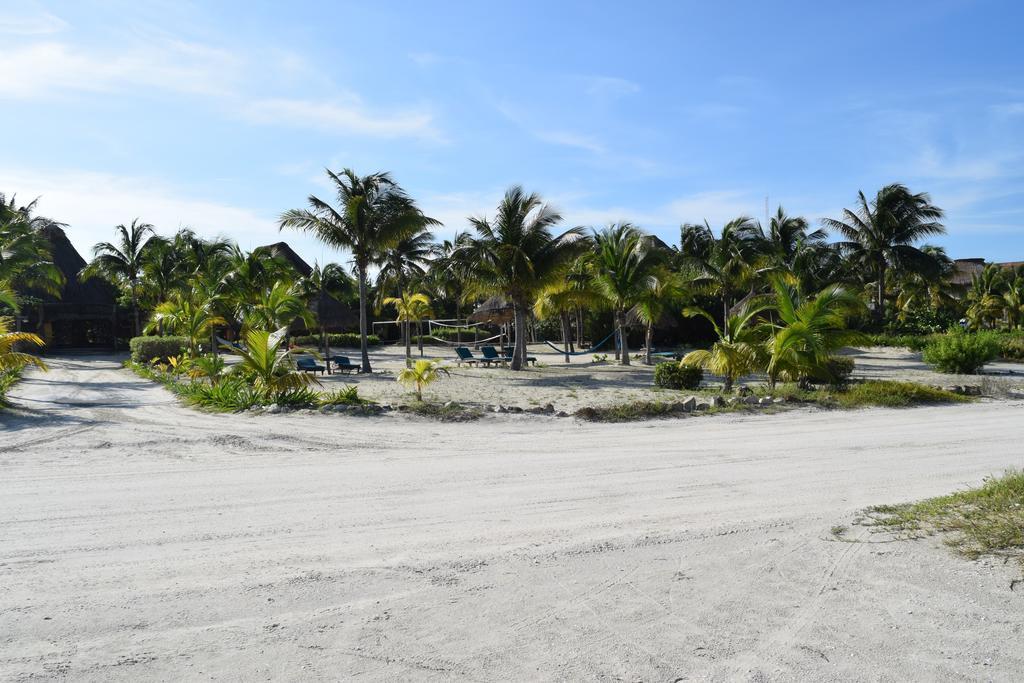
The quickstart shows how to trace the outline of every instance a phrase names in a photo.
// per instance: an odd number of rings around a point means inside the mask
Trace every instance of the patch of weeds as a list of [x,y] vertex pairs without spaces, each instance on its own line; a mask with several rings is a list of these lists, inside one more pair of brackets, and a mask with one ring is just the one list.
[[848,527],[844,525],[836,525],[831,527],[830,532],[834,537],[841,537],[848,529]]
[[333,391],[319,394],[317,401],[320,406],[337,405],[358,406],[371,404],[374,402],[367,399],[361,398],[358,394],[358,388],[355,384]]
[[929,386],[916,383],[878,380],[872,380],[851,384],[843,390],[830,392],[832,401],[841,408],[855,408],[872,406],[885,407],[908,407],[919,405],[970,402],[972,398]]
[[867,509],[864,524],[877,530],[888,531],[906,538],[918,538],[938,533],[949,534],[944,542],[961,554],[972,559],[987,555],[1013,555],[1024,561],[1024,471],[1012,470],[999,477],[988,477],[980,487],[917,502],[897,505],[879,505]]
[[678,412],[674,403],[643,401],[636,401],[601,407],[584,407],[577,410],[574,415],[580,419],[595,422],[625,422],[657,417],[662,417]]
[[444,422],[458,422],[473,421],[482,417],[483,413],[480,409],[463,406],[457,403],[451,402],[441,404],[429,402],[414,402],[404,406],[404,411],[413,414],[438,420]]

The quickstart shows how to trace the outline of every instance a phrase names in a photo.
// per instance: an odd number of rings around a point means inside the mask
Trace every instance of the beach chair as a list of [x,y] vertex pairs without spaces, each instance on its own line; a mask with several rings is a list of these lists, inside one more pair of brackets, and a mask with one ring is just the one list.
[[312,372],[314,373],[319,372],[322,374],[326,371],[326,367],[317,363],[313,358],[300,358],[296,360],[296,366],[298,370],[305,372]]
[[480,349],[483,357],[480,361],[489,366],[493,363],[504,364],[509,362],[508,358],[498,352],[494,346],[481,346]]
[[338,355],[328,357],[328,362],[333,364],[333,370],[338,370],[344,373],[353,372],[357,372],[361,369],[360,365],[353,364],[349,358],[349,357]]
[[[514,347],[503,347],[503,355],[506,360],[510,362],[513,356],[514,352]],[[526,356],[525,360],[527,364],[531,364],[536,365],[537,360],[536,357]]]
[[457,365],[461,367],[462,362],[468,365],[473,365],[478,364],[479,359],[475,358],[468,347],[455,347],[455,351],[457,355],[457,360],[456,358]]

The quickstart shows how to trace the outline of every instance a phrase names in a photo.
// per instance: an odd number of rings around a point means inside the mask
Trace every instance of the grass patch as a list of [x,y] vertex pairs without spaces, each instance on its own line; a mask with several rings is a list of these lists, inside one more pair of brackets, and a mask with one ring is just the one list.
[[427,402],[413,402],[402,407],[403,411],[413,414],[438,420],[444,422],[460,422],[473,421],[481,418],[483,413],[480,409],[468,407],[452,402],[442,404]]
[[908,538],[918,538],[938,533],[950,534],[944,542],[962,555],[974,559],[986,555],[1012,555],[1024,559],[1024,471],[1012,470],[1002,476],[986,478],[982,486],[914,503],[875,506],[866,510],[867,526],[895,533]]
[[972,398],[918,383],[880,380],[871,380],[852,384],[844,390],[830,392],[832,401],[840,408],[885,407],[901,408],[920,405],[969,402]]
[[574,415],[580,419],[595,422],[626,422],[666,416],[677,412],[673,403],[648,401],[637,401],[602,407],[584,407],[577,410]]

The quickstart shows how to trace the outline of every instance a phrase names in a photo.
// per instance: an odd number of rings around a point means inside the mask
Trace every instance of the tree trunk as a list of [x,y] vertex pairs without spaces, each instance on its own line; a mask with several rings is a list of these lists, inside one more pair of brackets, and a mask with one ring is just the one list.
[[582,307],[578,306],[576,310],[576,325],[577,329],[576,340],[577,345],[582,349],[584,337],[584,329]]
[[133,282],[131,293],[134,322],[134,336],[140,336],[140,316],[137,297],[136,286]]
[[422,320],[417,320],[418,345],[418,349],[420,357],[424,356],[423,340],[422,327]]
[[411,343],[410,334],[411,330],[410,325],[410,321],[406,320],[403,323],[403,331],[405,350],[405,359],[407,367],[411,367]]
[[733,386],[733,379],[729,376],[725,376],[723,383],[723,393],[727,393],[731,391]]
[[525,313],[523,303],[519,301],[514,301],[513,305],[515,325],[515,333],[513,355],[511,365],[511,369],[517,371],[522,369],[524,364],[526,340],[525,331]]
[[652,352],[653,328],[653,323],[649,322],[646,327],[645,340],[646,345],[645,358],[645,365],[652,365]]
[[569,315],[567,311],[560,311],[560,320],[563,343],[565,354],[565,362],[570,363],[571,325],[570,324]]
[[880,260],[877,266],[877,273],[878,277],[877,286],[877,301],[875,315],[876,324],[881,327],[884,322],[885,306],[885,295],[886,291],[885,284],[885,278],[886,270],[884,260]]
[[620,344],[621,356],[620,361],[622,366],[630,366],[630,361],[627,336],[627,329],[625,317],[625,313],[620,311],[616,313],[616,320]]
[[367,303],[366,265],[363,261],[357,264],[357,276],[359,280],[359,320],[360,334],[361,372],[371,374],[372,370],[369,359],[368,350],[367,330],[368,326]]
[[456,323],[456,329],[457,345],[461,346],[461,308],[460,303],[457,298],[455,303]]

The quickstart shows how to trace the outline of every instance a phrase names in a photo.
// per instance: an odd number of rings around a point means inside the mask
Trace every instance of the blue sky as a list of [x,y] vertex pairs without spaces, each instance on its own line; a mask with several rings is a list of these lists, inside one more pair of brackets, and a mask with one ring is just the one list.
[[[0,190],[26,199],[41,195],[40,212],[70,223],[69,235],[81,250],[111,235],[111,226],[140,216],[167,233],[187,225],[204,234],[228,234],[247,248],[278,240],[276,215],[304,203],[307,194],[326,195],[323,167],[390,171],[430,215],[444,221],[443,237],[466,227],[465,216],[490,213],[506,187],[516,182],[541,193],[563,212],[568,227],[628,219],[676,244],[679,223],[709,220],[714,227],[742,213],[763,219],[765,201],[814,220],[838,214],[862,189],[869,194],[885,183],[902,181],[946,209],[949,235],[938,240],[955,256],[1024,261],[1024,54],[1020,42],[1024,4],[1006,1],[816,2],[556,2],[324,3],[47,2],[0,0]],[[283,236],[310,260],[343,260],[306,237],[287,233]]]

